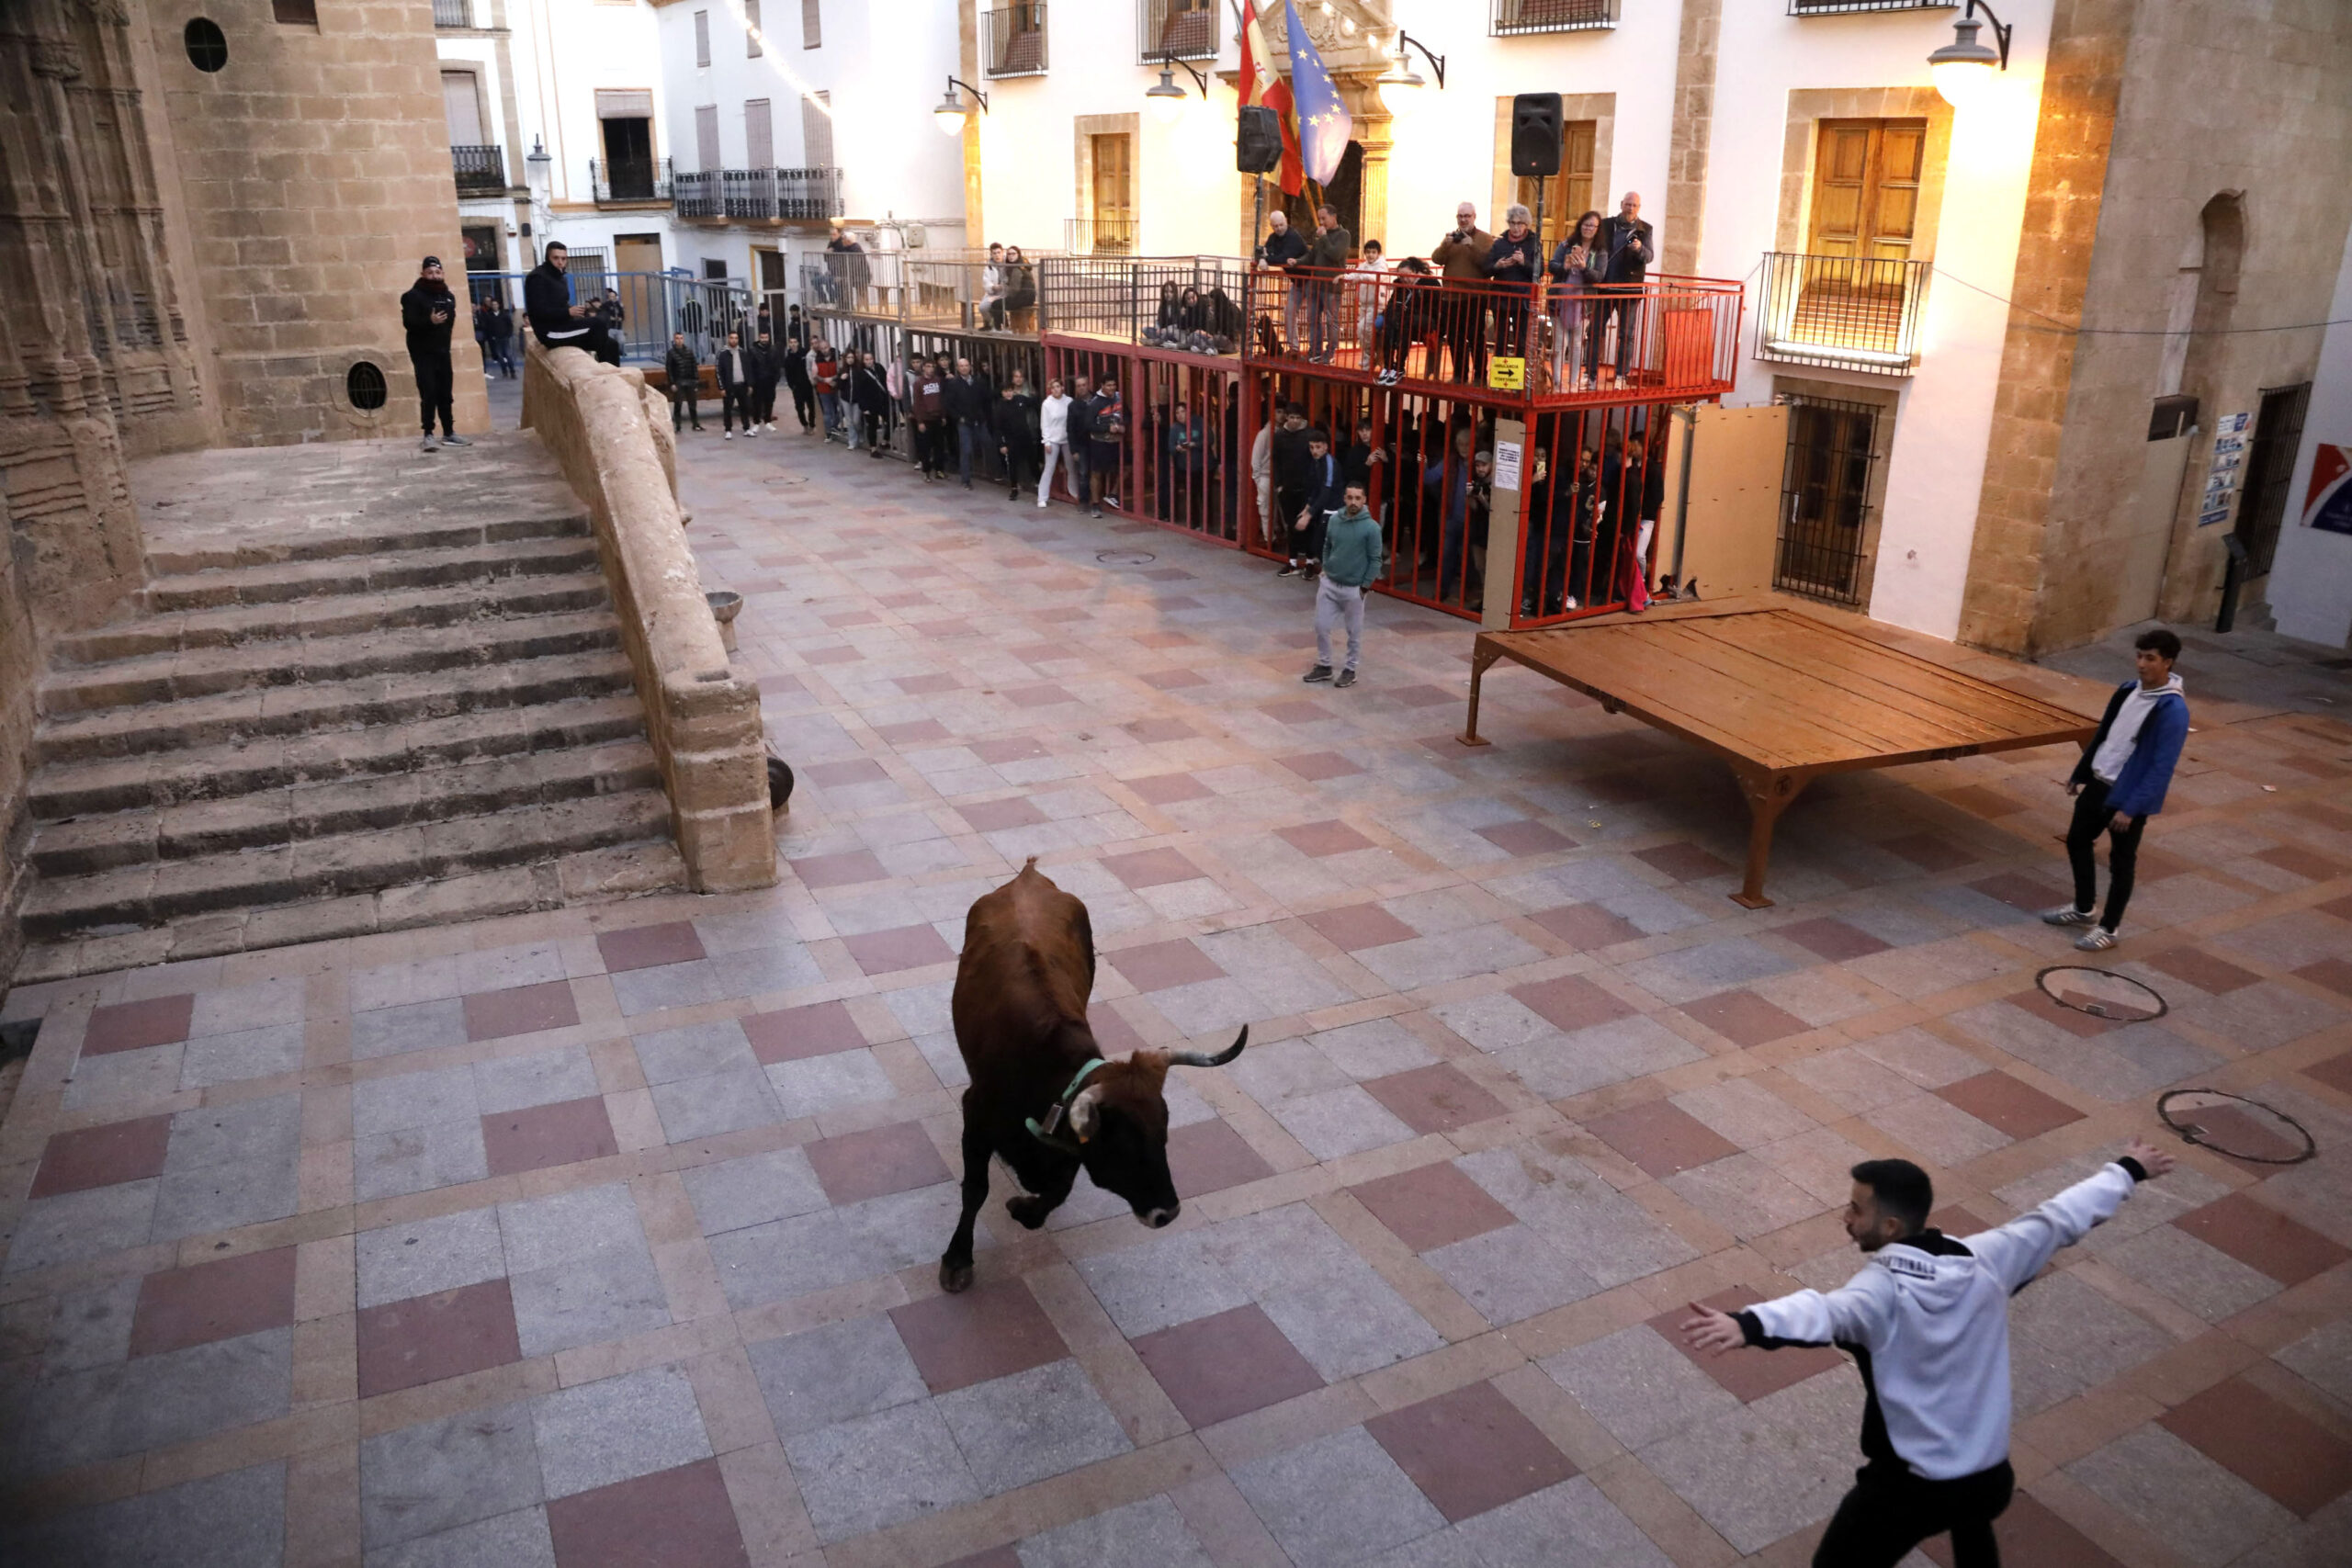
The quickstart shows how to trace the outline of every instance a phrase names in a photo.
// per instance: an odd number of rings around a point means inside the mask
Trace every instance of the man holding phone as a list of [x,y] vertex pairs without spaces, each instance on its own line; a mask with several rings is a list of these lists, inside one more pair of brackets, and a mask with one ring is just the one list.
[[1614,362],[1617,378],[1622,381],[1639,350],[1636,341],[1642,330],[1642,295],[1646,265],[1657,260],[1651,224],[1640,218],[1641,196],[1630,190],[1623,197],[1619,213],[1602,221],[1599,237],[1600,254],[1606,258],[1601,333],[1613,321],[1617,335]]
[[[429,255],[423,259],[417,282],[401,297],[401,318],[419,395],[423,433],[419,449],[429,454],[443,445],[461,446],[471,444],[454,434],[452,405],[454,380],[450,352],[451,334],[457,309],[454,295],[446,283],[440,258]],[[436,413],[443,434],[437,442],[434,434]]]

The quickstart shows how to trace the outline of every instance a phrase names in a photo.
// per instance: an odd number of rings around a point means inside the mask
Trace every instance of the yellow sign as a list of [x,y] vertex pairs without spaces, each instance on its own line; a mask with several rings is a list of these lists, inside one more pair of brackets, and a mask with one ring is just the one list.
[[1490,361],[1488,375],[1488,386],[1493,389],[1516,391],[1524,389],[1526,360],[1522,357],[1497,357]]

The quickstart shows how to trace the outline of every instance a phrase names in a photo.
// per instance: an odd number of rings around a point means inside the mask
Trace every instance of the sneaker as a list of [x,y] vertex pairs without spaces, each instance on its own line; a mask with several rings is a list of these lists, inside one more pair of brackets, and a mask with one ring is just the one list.
[[439,443],[434,435],[428,433],[422,437],[420,445],[420,451],[425,453],[436,452],[439,448]]
[[1038,509],[1046,509],[1048,506],[1048,502],[1041,499],[1035,503]]
[[2077,950],[2087,952],[2099,952],[2111,949],[2117,945],[2119,938],[2116,932],[2110,931],[2102,927],[2094,926],[2073,943]]
[[1090,509],[1089,517],[1097,520],[1102,519],[1103,515],[1100,507]]
[[734,432],[730,429],[725,433],[724,439],[730,441],[734,438]]
[[1401,372],[1394,369],[1384,369],[1377,377],[1378,384],[1385,387],[1393,387],[1398,385],[1401,380]]
[[473,444],[468,439],[453,434],[441,436],[441,446],[463,447]]
[[1327,665],[1317,664],[1302,679],[1304,683],[1319,683],[1332,682],[1334,673],[1332,668]]
[[2084,926],[2091,924],[2094,917],[2090,911],[2077,909],[2069,904],[2043,911],[2041,918],[2047,924],[2063,927]]
[[1287,578],[1299,575],[1303,569],[1297,560],[1288,560],[1277,572],[1278,578]]
[[1346,688],[1357,683],[1357,671],[1352,668],[1340,671],[1333,683],[1339,688]]

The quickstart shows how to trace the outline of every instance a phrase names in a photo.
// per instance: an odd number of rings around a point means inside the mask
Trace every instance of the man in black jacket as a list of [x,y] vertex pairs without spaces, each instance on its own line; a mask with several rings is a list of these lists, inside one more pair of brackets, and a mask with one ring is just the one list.
[[673,344],[666,355],[664,367],[668,395],[673,413],[673,434],[681,430],[686,418],[690,413],[694,431],[700,433],[698,397],[700,367],[697,357],[683,332],[673,334]]
[[1278,209],[1269,215],[1269,234],[1259,249],[1261,265],[1283,268],[1288,276],[1286,291],[1284,337],[1288,349],[1295,352],[1298,349],[1302,315],[1306,305],[1307,280],[1302,272],[1309,253],[1309,243],[1290,226],[1286,213]]
[[754,434],[773,430],[775,387],[781,376],[781,367],[776,350],[768,333],[763,329],[749,353],[752,382],[752,413]]
[[805,434],[816,425],[817,402],[807,360],[808,340],[806,325],[797,315],[797,307],[793,307],[795,313],[786,327],[786,337],[781,354],[781,373],[792,397],[798,423]]
[[[1294,563],[1297,557],[1288,533],[1306,506],[1314,481],[1311,473],[1310,436],[1305,412],[1295,404],[1287,407],[1271,440],[1271,469],[1275,495],[1276,539]],[[1295,575],[1295,564],[1280,575]]]
[[[432,453],[442,444],[462,446],[470,444],[454,433],[452,404],[454,380],[450,352],[451,333],[457,309],[455,298],[444,280],[442,263],[431,254],[423,259],[417,282],[400,298],[402,322],[419,393],[423,433],[420,450]],[[436,443],[434,427],[436,412],[444,435]]]
[[1657,259],[1651,225],[1639,217],[1641,198],[1637,192],[1625,192],[1618,214],[1603,220],[1597,238],[1606,264],[1602,324],[1614,320],[1618,333],[1615,359],[1616,374],[1621,382],[1637,351],[1642,323],[1641,295],[1646,266]]
[[1088,456],[1092,430],[1093,410],[1091,381],[1085,375],[1072,378],[1066,424],[1069,482],[1074,500],[1082,507],[1088,504],[1091,493],[1089,480]]
[[584,350],[598,359],[617,364],[617,350],[605,324],[602,307],[594,301],[572,304],[566,272],[569,253],[561,242],[550,242],[546,248],[545,260],[526,276],[525,288],[526,313],[536,335],[545,348],[573,347]]
[[964,488],[970,491],[975,457],[986,436],[989,412],[986,391],[968,359],[957,359],[953,373],[944,378],[943,392],[947,416],[955,431],[959,475]]
[[750,355],[741,347],[740,333],[729,332],[726,344],[715,358],[716,375],[722,399],[722,425],[726,439],[731,440],[734,423],[739,414],[748,435],[754,433],[752,418],[752,368]]

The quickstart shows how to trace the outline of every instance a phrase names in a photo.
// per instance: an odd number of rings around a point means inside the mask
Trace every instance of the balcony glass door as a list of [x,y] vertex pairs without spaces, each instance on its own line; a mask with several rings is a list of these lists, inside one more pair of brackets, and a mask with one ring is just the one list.
[[1124,254],[1133,249],[1135,220],[1130,138],[1126,133],[1094,134],[1091,140],[1092,158],[1092,218],[1093,248],[1097,254]]
[[614,200],[654,200],[656,192],[649,118],[606,118],[601,121],[610,197]]

